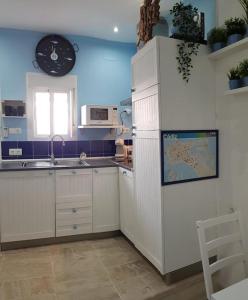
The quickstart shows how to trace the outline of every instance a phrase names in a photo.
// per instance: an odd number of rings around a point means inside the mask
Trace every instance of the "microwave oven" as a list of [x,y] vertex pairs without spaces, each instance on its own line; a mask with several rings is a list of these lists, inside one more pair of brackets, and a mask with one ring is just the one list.
[[109,126],[113,126],[118,125],[118,108],[117,106],[107,105],[85,105],[81,107],[81,125],[84,126],[91,126],[96,125],[105,126],[103,125]]

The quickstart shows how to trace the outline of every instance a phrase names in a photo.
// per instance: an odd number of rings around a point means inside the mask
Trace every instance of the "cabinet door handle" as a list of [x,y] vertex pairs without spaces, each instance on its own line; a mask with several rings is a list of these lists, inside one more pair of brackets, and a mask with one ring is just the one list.
[[135,137],[136,135],[136,133],[132,133],[132,136]]
[[79,228],[78,227],[77,225],[73,225],[73,229],[75,230]]
[[95,169],[94,171],[97,175],[99,172],[99,171]]
[[125,171],[123,171],[123,175],[125,175],[126,177],[127,173],[126,171]]
[[74,174],[76,174],[78,173],[74,170],[73,169],[72,174],[76,175]]
[[77,213],[77,209],[75,208],[73,208],[72,211],[73,213]]
[[51,171],[49,171],[49,176],[53,175],[53,172]]
[[131,91],[133,93],[137,90],[134,88],[132,88]]

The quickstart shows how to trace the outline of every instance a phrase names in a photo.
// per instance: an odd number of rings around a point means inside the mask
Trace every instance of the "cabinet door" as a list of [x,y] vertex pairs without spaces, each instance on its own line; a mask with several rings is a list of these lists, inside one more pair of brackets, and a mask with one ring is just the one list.
[[137,203],[137,229],[135,238],[136,242],[135,245],[143,254],[149,260],[157,267],[159,271],[163,274],[164,270],[163,257],[163,240],[162,219],[161,180],[160,157],[160,131],[146,131],[142,132],[137,132],[137,135],[134,140],[134,161],[135,183],[135,195]]
[[120,226],[122,233],[134,243],[135,243],[136,218],[136,210],[137,210],[134,196],[134,192],[133,173],[120,167],[119,171],[119,175],[120,197]]
[[134,92],[142,91],[143,90],[159,83],[159,79],[158,62],[159,58],[158,51],[158,39],[155,38],[145,45],[147,46],[142,49],[133,57],[132,62],[132,87]]
[[133,115],[133,125],[136,130],[159,130],[160,128],[159,102],[159,94],[160,86],[156,85],[146,90],[141,92],[134,93],[132,97]]
[[100,168],[93,170],[93,232],[103,232],[119,230],[120,227],[119,222],[119,191],[118,172],[118,168]]
[[56,237],[65,236],[81,234],[92,233],[92,169],[80,170],[72,169],[70,170],[64,170],[56,171]]
[[54,175],[53,171],[27,171],[25,172],[10,172],[0,174],[0,182],[1,220],[1,242],[8,242],[44,238],[55,237],[55,198]]

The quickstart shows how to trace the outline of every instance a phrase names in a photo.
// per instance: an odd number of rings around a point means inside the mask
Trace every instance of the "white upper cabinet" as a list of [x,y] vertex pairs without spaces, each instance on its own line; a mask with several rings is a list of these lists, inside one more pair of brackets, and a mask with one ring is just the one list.
[[120,220],[121,230],[124,235],[131,241],[135,244],[135,232],[137,224],[136,225],[136,221],[137,215],[136,217],[137,209],[134,194],[134,183],[133,172],[120,168],[119,171],[119,177],[120,199]]
[[155,85],[143,91],[138,92],[134,93],[132,97],[133,115],[133,123],[134,129],[139,130],[159,130],[160,128],[159,102],[159,85]]
[[64,170],[56,171],[56,237],[65,236],[81,234],[92,233],[92,190],[93,186],[92,181],[92,169],[81,170],[83,169],[71,169],[69,170]]
[[55,198],[54,175],[54,171],[27,171],[25,172],[10,172],[0,174],[0,182],[1,222],[1,242],[7,242],[27,240],[54,237],[55,235]]
[[133,57],[132,62],[132,92],[138,92],[150,87],[159,83],[159,79],[158,62],[159,61],[158,50],[157,40],[153,39],[141,50]]
[[120,226],[119,215],[119,189],[118,172],[118,168],[101,168],[93,170],[93,232],[105,232],[110,231],[119,230]]

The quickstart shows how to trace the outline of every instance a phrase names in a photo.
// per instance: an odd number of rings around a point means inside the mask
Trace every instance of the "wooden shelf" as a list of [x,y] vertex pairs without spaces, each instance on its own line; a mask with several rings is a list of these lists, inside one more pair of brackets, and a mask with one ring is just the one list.
[[243,49],[248,48],[248,37],[247,37],[235,43],[225,47],[226,48],[222,48],[222,49],[212,53],[209,55],[209,59],[214,60],[219,60],[226,57],[231,54],[235,52]]
[[239,88],[237,89],[229,90],[225,92],[225,95],[235,95],[239,94],[248,93],[248,86],[246,87]]
[[123,127],[122,125],[108,126],[102,126],[98,125],[100,126],[95,125],[94,127],[93,125],[91,126],[81,125],[77,127],[80,129],[118,129]]

